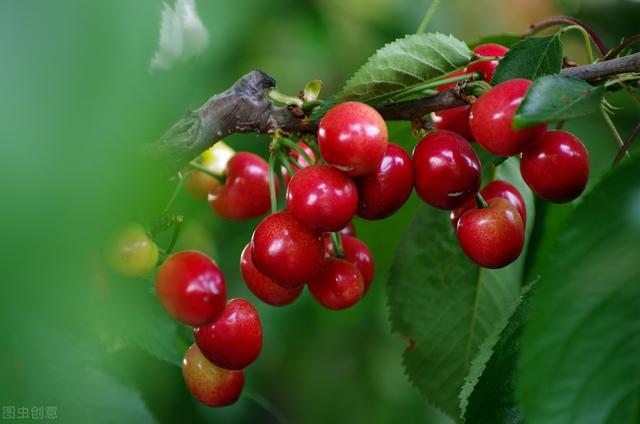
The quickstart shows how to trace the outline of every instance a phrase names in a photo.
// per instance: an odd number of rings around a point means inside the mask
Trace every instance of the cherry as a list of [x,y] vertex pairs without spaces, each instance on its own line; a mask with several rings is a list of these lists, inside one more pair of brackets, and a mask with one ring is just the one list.
[[515,113],[532,83],[525,79],[512,79],[496,85],[484,94],[472,105],[469,120],[471,129],[476,141],[491,153],[501,156],[510,156],[521,152],[541,134],[546,128],[546,123],[518,130],[513,128],[513,118]]
[[357,212],[360,217],[372,220],[385,218],[391,215],[401,207],[409,197],[413,189],[414,178],[411,158],[406,151],[396,144],[389,143],[384,156],[376,172],[366,176],[356,178],[355,182],[357,186],[359,203]]
[[156,245],[147,234],[143,227],[138,224],[131,223],[118,230],[111,239],[106,250],[106,258],[111,268],[123,275],[131,277],[139,277],[148,274],[154,267],[158,259],[158,249]]
[[241,152],[235,154],[229,161],[227,165],[226,180],[224,185],[210,193],[209,202],[213,210],[223,218],[231,220],[239,220],[255,218],[266,213],[270,209],[269,176],[268,164],[264,159],[252,153],[246,152]]
[[290,304],[299,297],[303,290],[303,286],[291,289],[282,287],[256,269],[252,261],[251,254],[251,245],[249,242],[242,252],[240,262],[240,267],[243,278],[251,292],[257,297],[263,301],[273,306],[282,306]]
[[386,151],[388,140],[388,132],[384,120],[374,108],[363,103],[355,102],[344,102],[330,109],[320,121],[318,133],[318,141],[321,154],[326,162],[352,176],[360,176],[375,172]]
[[226,298],[226,293],[224,277],[216,263],[203,253],[195,251],[184,251],[167,258],[160,267],[156,276],[156,292],[161,303],[171,316],[187,325],[198,326],[209,323],[218,318],[224,309]]
[[[200,155],[200,165],[206,168],[213,173],[222,175],[225,171],[228,162],[236,152],[223,142],[219,141]],[[210,193],[219,189],[222,184],[219,180],[201,171],[194,170],[190,170],[184,185],[185,191],[194,197],[200,199],[207,200]]]
[[[503,180],[494,180],[485,186],[480,192],[483,198],[487,200],[499,197],[508,200],[518,211],[526,228],[526,206],[524,200],[518,190],[511,184]],[[459,219],[463,213],[478,206],[475,199],[469,199],[463,206],[451,212],[451,221],[454,228],[456,228]]]
[[358,204],[358,196],[355,184],[346,174],[330,166],[324,165],[312,165],[297,172],[291,180],[286,193],[286,201],[288,210],[297,221],[311,229],[319,231],[339,231],[349,223],[355,214]]
[[[499,63],[499,60],[493,60],[489,61],[482,61],[473,63],[466,68],[466,73],[479,72],[482,74],[484,81],[491,82],[495,71]],[[489,57],[494,56],[502,58],[510,49],[499,44],[491,43],[479,45],[472,50],[479,56],[485,56]]]
[[481,171],[479,159],[474,151],[466,140],[457,134],[450,131],[435,131],[424,137],[416,146],[413,153],[416,192],[422,200],[435,207],[443,209],[454,209],[461,206],[478,192],[481,180]]
[[[296,150],[291,150],[289,153],[289,157],[293,158],[298,164],[305,168],[313,164],[314,163],[308,163],[304,156],[300,155]],[[297,144],[315,163],[315,159],[316,160],[314,151],[303,141],[299,141]],[[292,177],[283,166],[282,171],[285,186],[289,186],[288,185]],[[300,168],[292,163],[290,165],[295,174]]]
[[435,128],[441,130],[446,130],[454,132],[458,134],[467,140],[473,140],[473,136],[469,124],[470,105],[465,105],[439,111],[431,113],[432,122]]
[[476,208],[466,211],[461,217],[458,222],[456,233],[462,249],[474,262],[486,268],[501,268],[513,262],[519,257],[524,245],[524,226],[520,215],[515,207],[508,201],[502,198],[494,198],[487,201],[488,206],[484,208]]
[[354,224],[351,222],[350,222],[343,228],[338,232],[342,235],[346,235],[355,236],[356,234],[356,230]]
[[191,171],[184,184],[184,188],[187,193],[193,197],[198,199],[207,200],[210,192],[214,192],[220,189],[222,184],[219,180],[201,171]]
[[356,265],[344,259],[330,257],[325,260],[324,264],[318,273],[308,284],[310,291],[314,297],[320,304],[329,309],[338,310],[347,308],[358,302],[364,294],[365,288],[363,278]]
[[263,339],[261,323],[257,310],[245,299],[236,298],[228,301],[220,317],[212,323],[199,327],[194,328],[193,332],[196,343],[204,356],[212,363],[222,368],[232,370],[239,370],[245,368],[256,360],[262,348]]
[[[365,287],[365,293],[369,289],[374,277],[375,268],[373,256],[365,243],[355,237],[341,235],[343,254],[343,258],[355,265],[361,273]],[[333,244],[329,235],[325,233],[323,237],[325,252],[325,257],[330,257],[334,255]]]
[[241,370],[229,370],[218,367],[207,360],[196,344],[192,344],[187,351],[183,359],[182,368],[183,378],[188,389],[194,397],[204,404],[213,407],[221,407],[231,405],[237,401],[241,393],[244,383],[244,372]]
[[289,212],[278,212],[267,217],[255,228],[252,238],[252,261],[257,269],[276,283],[287,288],[294,288],[302,285],[314,276],[322,266],[323,258],[323,245],[319,234],[296,221]]

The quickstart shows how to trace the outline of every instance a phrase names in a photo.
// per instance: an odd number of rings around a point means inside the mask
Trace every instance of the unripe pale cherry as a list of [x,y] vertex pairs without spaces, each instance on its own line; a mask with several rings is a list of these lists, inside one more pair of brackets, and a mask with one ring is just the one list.
[[106,258],[110,267],[121,274],[131,277],[139,277],[148,274],[154,267],[158,259],[158,250],[157,246],[147,234],[144,228],[140,224],[131,223],[119,229],[114,235],[108,244],[106,251]]
[[289,212],[283,211],[271,215],[263,219],[255,229],[252,238],[252,261],[257,269],[276,283],[287,288],[293,288],[301,286],[314,276],[322,266],[323,258],[323,247],[320,234],[297,222]]
[[536,195],[544,199],[558,203],[568,202],[578,197],[584,190],[587,184],[589,175],[589,159],[587,150],[580,140],[566,131],[549,131],[542,134],[528,149],[523,152],[520,164],[521,173],[526,183]]
[[413,166],[410,156],[403,148],[390,142],[384,156],[377,170],[372,174],[354,179],[358,190],[358,198],[359,202],[357,212],[360,217],[372,220],[386,218],[398,210],[407,200],[412,192],[414,183]]
[[221,271],[215,262],[203,253],[195,251],[185,251],[175,254],[165,260],[159,269],[156,278],[156,292],[161,303],[172,317],[190,326],[201,326],[216,320],[223,311],[226,300],[226,293],[224,277]]
[[491,153],[501,156],[512,156],[526,149],[540,134],[546,130],[546,124],[541,124],[526,128],[518,129],[513,129],[513,120],[515,113],[532,83],[525,79],[511,79],[495,86],[478,98],[471,108],[469,119],[471,130],[476,141]]
[[209,195],[209,202],[213,210],[223,218],[231,220],[241,220],[255,218],[268,212],[270,208],[269,177],[268,165],[266,161],[253,153],[245,152],[239,152],[232,157],[227,164],[226,180],[224,184],[212,191]]
[[304,286],[293,288],[286,288],[279,285],[256,269],[252,261],[251,254],[251,245],[249,242],[241,253],[240,266],[242,276],[249,290],[257,297],[264,302],[273,306],[282,306],[290,304],[298,298],[303,290]]
[[388,140],[388,131],[384,120],[378,112],[372,107],[360,102],[346,102],[337,105],[330,109],[320,121],[318,133],[318,141],[320,152],[326,162],[351,176],[361,176],[375,172],[386,151]]
[[[224,175],[228,162],[236,152],[222,141],[219,141],[201,154],[199,158],[200,164],[214,174]],[[210,193],[219,189],[223,185],[219,180],[201,171],[190,169],[186,180],[184,186],[185,191],[194,197],[200,199],[207,200]]]
[[194,328],[193,332],[195,341],[202,353],[211,363],[225,369],[234,370],[241,370],[255,361],[259,355],[262,348],[263,339],[261,322],[257,310],[246,299],[236,298],[228,301],[220,317],[215,321],[209,324]]
[[231,405],[237,401],[241,393],[244,383],[244,372],[241,370],[229,370],[218,367],[207,360],[195,343],[190,346],[185,354],[182,365],[183,378],[188,389],[193,396],[202,403],[208,406],[215,407],[221,407]]
[[[343,258],[356,265],[362,275],[365,286],[365,294],[369,288],[373,280],[375,272],[375,266],[373,257],[369,249],[365,243],[359,239],[353,236],[349,236],[341,235],[342,246],[343,250]],[[325,233],[323,236],[325,251],[325,257],[330,257],[335,255],[332,241],[329,234]]]
[[[506,199],[517,209],[522,219],[523,223],[526,228],[526,205],[523,198],[517,189],[509,183],[503,180],[494,180],[481,189],[480,193],[486,201],[499,197]],[[451,212],[451,221],[454,228],[456,228],[459,219],[463,213],[470,209],[473,209],[477,207],[477,203],[475,199],[470,199],[462,206],[456,209]]]
[[356,186],[349,176],[331,166],[323,165],[313,165],[296,172],[288,186],[286,194],[287,209],[296,220],[311,229],[318,231],[339,231],[349,223],[355,214],[358,206],[358,196]]
[[471,209],[465,212],[458,221],[456,233],[461,246],[468,257],[479,265],[486,268],[501,268],[513,262],[519,257],[524,245],[524,226],[520,215],[515,207],[508,201],[502,198],[494,198],[487,201],[488,207]]
[[432,206],[443,209],[454,209],[461,206],[478,192],[481,181],[481,169],[478,157],[467,141],[457,134],[449,131],[435,131],[424,137],[416,146],[413,153],[416,192],[420,198]]
[[363,278],[356,265],[344,259],[332,257],[328,257],[325,261],[322,267],[313,279],[309,281],[308,286],[310,291],[314,297],[320,304],[329,309],[336,310],[345,309],[352,306],[360,300],[364,294],[365,288]]

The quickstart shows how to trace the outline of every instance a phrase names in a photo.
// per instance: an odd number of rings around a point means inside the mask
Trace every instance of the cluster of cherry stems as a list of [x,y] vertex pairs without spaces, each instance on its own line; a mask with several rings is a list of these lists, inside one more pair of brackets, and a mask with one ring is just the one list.
[[[567,131],[547,131],[546,124],[515,130],[512,117],[532,83],[527,79],[513,79],[494,86],[471,104],[432,114],[434,128],[416,144],[412,157],[401,147],[388,141],[386,122],[375,109],[363,103],[349,102],[336,105],[321,119],[316,139],[294,143],[288,140],[283,182],[286,186],[286,209],[273,212],[279,185],[275,179],[273,166],[255,154],[240,151],[227,162],[225,184],[217,183],[206,190],[213,210],[225,219],[252,219],[273,210],[256,227],[252,237],[240,256],[240,268],[247,287],[261,300],[273,306],[288,305],[300,296],[305,284],[315,299],[324,307],[339,311],[355,304],[365,295],[374,276],[374,262],[368,247],[356,237],[351,221],[355,215],[368,220],[382,219],[394,214],[406,201],[415,187],[418,196],[431,206],[451,211],[451,221],[461,246],[469,258],[484,268],[502,268],[518,258],[524,245],[526,214],[525,202],[517,189],[506,181],[494,180],[481,189],[481,164],[469,140],[474,140],[489,152],[502,157],[519,155],[522,178],[537,196],[553,202],[567,202],[579,196],[586,186],[589,172],[588,152],[580,141]],[[183,374],[187,387],[198,400],[210,406],[227,406],[238,400],[244,381],[243,369],[257,359],[262,347],[262,330],[257,310],[245,299],[226,300],[224,276],[214,261],[198,251],[184,251],[167,258],[157,271],[156,290],[161,303],[173,318],[193,327],[195,342],[184,355]],[[498,60],[475,63],[451,76],[475,72],[490,82]],[[508,49],[496,44],[486,44],[473,49],[478,55],[502,57]]]

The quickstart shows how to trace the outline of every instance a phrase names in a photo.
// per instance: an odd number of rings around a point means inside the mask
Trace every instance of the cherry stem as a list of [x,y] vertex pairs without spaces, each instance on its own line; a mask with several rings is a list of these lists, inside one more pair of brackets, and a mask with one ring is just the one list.
[[304,149],[303,149],[294,142],[286,137],[282,137],[277,140],[284,146],[294,150],[306,160],[308,164],[312,164],[314,162]]
[[640,33],[630,37],[622,42],[617,46],[611,50],[604,56],[604,60],[608,60],[617,56],[621,53],[628,47],[636,42],[640,41]]
[[[281,151],[278,151],[278,158],[282,165],[286,170],[290,177],[292,177],[293,176],[295,172],[292,168],[290,162],[291,159],[288,155]],[[299,165],[293,164],[297,167]]]
[[529,30],[524,36],[529,36],[546,28],[561,25],[577,25],[583,28],[589,35],[589,36],[603,57],[607,54],[608,50],[602,40],[592,28],[581,20],[567,16],[554,16],[530,25]]
[[475,197],[475,199],[479,208],[487,208],[488,206],[488,204],[481,194],[478,192]]
[[392,98],[395,99],[399,99],[404,98],[412,94],[418,93],[429,89],[436,88],[441,86],[466,80],[471,79],[476,79],[481,77],[480,73],[476,72],[471,73],[467,73],[453,77],[450,77],[428,82],[421,84],[417,85],[399,93]]
[[580,32],[583,36],[585,48],[587,52],[587,57],[588,63],[593,63],[594,61],[593,51],[591,46],[591,42],[589,34],[585,29],[585,28],[579,25],[569,25],[571,26],[564,27],[561,31],[562,33],[566,32],[570,30],[576,30]]
[[638,122],[624,142],[622,146],[618,152],[613,162],[614,165],[618,163],[626,153],[627,157],[629,154],[628,150],[631,144],[637,135],[640,131],[640,122]]
[[629,156],[629,154],[624,147],[625,142],[622,139],[615,125],[611,119],[609,115],[603,106],[600,107],[601,114],[606,124],[620,147],[620,152]]
[[339,232],[331,232],[330,235],[334,251],[334,256],[339,257],[343,257],[344,253],[342,243],[341,236]]
[[268,180],[271,208],[271,213],[276,213],[278,209],[277,200],[277,194],[275,182],[276,162],[276,154],[273,150],[270,154],[268,164],[269,171]]
[[278,422],[283,424],[288,422],[284,417],[273,404],[273,403],[263,396],[258,394],[251,390],[245,388],[242,393],[242,397],[252,400],[254,402],[270,414]]
[[294,105],[300,107],[302,107],[304,104],[303,100],[297,97],[289,96],[282,93],[274,89],[270,89],[268,93],[269,98],[279,103],[287,105]]
[[169,255],[172,251],[175,246],[176,243],[179,236],[182,225],[184,219],[182,215],[177,215],[173,220],[174,225],[174,229],[170,243],[166,250],[166,254]]
[[427,11],[416,32],[418,34],[424,33],[429,23],[439,6],[442,0],[433,0],[430,5]]
[[214,178],[219,182],[224,185],[226,178],[222,175],[220,175],[213,172],[204,166],[199,163],[195,160],[193,160],[189,162],[189,166],[209,176]]
[[178,172],[177,175],[178,181],[170,198],[163,210],[162,209],[161,215],[166,215],[169,211],[175,202],[184,184],[185,179],[183,176],[182,172]]

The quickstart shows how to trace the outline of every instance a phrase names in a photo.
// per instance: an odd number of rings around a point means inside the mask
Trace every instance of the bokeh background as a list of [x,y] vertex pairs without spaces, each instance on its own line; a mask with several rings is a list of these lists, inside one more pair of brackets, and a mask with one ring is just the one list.
[[[274,308],[258,302],[245,288],[238,269],[239,255],[257,222],[230,223],[213,216],[206,203],[181,195],[172,211],[187,217],[179,247],[201,249],[217,260],[225,272],[230,295],[247,297],[256,303],[263,321],[265,341],[262,357],[247,370],[246,392],[236,405],[218,410],[202,407],[187,394],[177,365],[190,333],[164,316],[153,295],[153,279],[125,279],[109,272],[102,263],[103,242],[117,226],[133,221],[145,223],[160,213],[175,183],[155,178],[137,153],[139,146],[158,138],[175,120],[255,67],[276,77],[280,91],[295,95],[308,79],[323,79],[325,98],[336,91],[353,71],[380,46],[416,29],[429,3],[425,0],[197,0],[198,12],[211,37],[205,53],[167,71],[149,72],[149,64],[157,45],[162,4],[159,0],[114,1],[64,0],[0,0],[0,141],[2,148],[0,219],[0,405],[23,407],[55,406],[59,422],[278,422],[449,422],[408,383],[400,361],[406,342],[389,331],[384,283],[395,247],[417,204],[416,196],[395,216],[382,222],[355,221],[359,236],[370,246],[376,259],[377,275],[368,296],[353,309],[333,313],[318,306],[307,292],[291,307]],[[465,41],[500,32],[523,33],[530,23],[555,14],[568,14],[587,20],[611,46],[637,31],[640,2],[629,0],[444,0],[428,30],[450,33]],[[617,146],[597,116],[568,123],[567,128],[585,140],[592,159],[592,183],[609,167]],[[239,134],[226,140],[233,148],[266,155],[268,138]],[[624,136],[638,117],[629,100],[614,95],[610,102],[623,108],[613,118]],[[410,150],[415,142],[406,124],[391,125],[392,138]],[[579,38],[564,37],[568,54],[579,62],[585,60]]]

